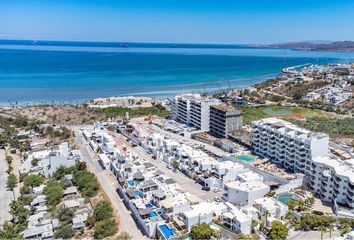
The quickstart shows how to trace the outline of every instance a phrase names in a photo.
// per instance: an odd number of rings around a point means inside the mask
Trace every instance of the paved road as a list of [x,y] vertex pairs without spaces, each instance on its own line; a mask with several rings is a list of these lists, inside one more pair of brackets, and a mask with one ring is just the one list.
[[[197,183],[192,179],[191,179],[180,172],[175,173],[171,170],[167,168],[167,164],[161,160],[156,160],[152,159],[151,155],[147,154],[144,148],[143,148],[139,146],[134,147],[130,147],[126,145],[128,151],[135,152],[138,156],[146,161],[151,162],[155,167],[161,171],[166,175],[174,180],[180,185],[183,190],[190,192],[190,193],[195,195],[204,200],[213,200],[215,196],[221,197],[223,192],[215,193],[212,191],[207,192],[202,190],[201,189],[201,185]],[[115,133],[115,138],[119,139],[123,138],[121,134]]]
[[[310,240],[316,240],[321,239],[321,232],[319,231],[295,231],[291,231],[287,239],[288,240],[301,240],[305,239]],[[340,233],[336,231],[334,231],[333,230],[331,238],[329,232],[323,234],[323,240],[329,239],[333,239],[340,236]]]
[[83,159],[87,164],[88,169],[95,174],[100,184],[112,203],[119,216],[121,229],[127,232],[131,235],[133,239],[145,239],[139,228],[136,224],[131,215],[120,198],[116,192],[118,185],[117,181],[113,176],[110,170],[102,170],[101,166],[99,165],[98,161],[94,160],[94,156],[92,152],[89,148],[87,144],[80,131],[76,128],[76,141],[80,149]]
[[12,219],[12,218],[8,211],[9,211],[9,205],[13,198],[13,194],[12,191],[8,191],[6,187],[6,183],[8,174],[7,174],[6,170],[8,169],[6,160],[5,159],[5,152],[4,150],[0,150],[0,225],[2,225],[4,221],[8,221]]

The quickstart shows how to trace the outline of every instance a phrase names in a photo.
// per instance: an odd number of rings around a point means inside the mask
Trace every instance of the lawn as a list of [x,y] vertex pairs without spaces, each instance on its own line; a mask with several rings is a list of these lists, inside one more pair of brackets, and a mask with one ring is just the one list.
[[245,124],[249,124],[253,121],[259,120],[263,118],[270,117],[280,117],[284,119],[303,119],[315,117],[319,117],[326,118],[330,116],[328,113],[319,110],[307,108],[299,107],[272,106],[252,107],[245,106],[243,109],[244,120]]

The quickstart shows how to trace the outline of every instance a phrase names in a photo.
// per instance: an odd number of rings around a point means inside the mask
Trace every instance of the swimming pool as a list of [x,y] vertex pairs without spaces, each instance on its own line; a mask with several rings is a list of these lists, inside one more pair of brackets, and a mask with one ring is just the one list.
[[134,186],[134,182],[135,184],[134,180],[128,180],[127,182],[129,186]]
[[235,159],[238,160],[247,162],[251,162],[254,161],[254,157],[247,155],[239,155],[241,156],[236,156]]
[[151,212],[150,214],[149,212],[149,217],[157,217],[158,216],[156,212]]
[[177,230],[173,228],[169,228],[166,224],[159,226],[160,229],[167,239],[171,237],[176,231]]
[[153,205],[149,203],[144,206],[148,209],[149,209],[153,208]]
[[287,205],[290,200],[298,200],[300,199],[299,196],[298,196],[295,194],[288,193],[286,194],[280,194],[277,198],[279,201]]
[[136,196],[141,196],[142,192],[139,190],[134,190],[135,197]]

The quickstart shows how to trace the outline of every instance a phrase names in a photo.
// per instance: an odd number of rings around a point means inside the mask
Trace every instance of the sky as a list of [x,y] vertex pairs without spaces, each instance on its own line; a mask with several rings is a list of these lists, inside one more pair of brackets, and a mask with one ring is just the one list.
[[191,0],[95,0],[0,0],[0,39],[61,40],[86,41],[163,42],[182,43],[246,43],[250,44],[271,43],[311,40],[326,40],[330,41],[343,40],[354,40],[354,0]]

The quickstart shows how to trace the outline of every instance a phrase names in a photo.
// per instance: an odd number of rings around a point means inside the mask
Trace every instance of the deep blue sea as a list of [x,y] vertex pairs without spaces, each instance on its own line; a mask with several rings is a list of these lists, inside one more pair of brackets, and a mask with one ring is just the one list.
[[354,52],[342,52],[299,51],[287,49],[267,49],[251,48],[244,45],[161,44],[119,43],[38,42],[18,41],[0,41],[0,104],[5,105],[16,102],[21,104],[32,103],[50,103],[54,102],[79,103],[97,97],[131,95],[141,95],[162,98],[172,96],[178,93],[200,93],[217,91],[221,89],[243,87],[266,80],[279,74],[281,69],[285,67],[308,63],[318,64],[336,62],[349,62],[354,61]]

